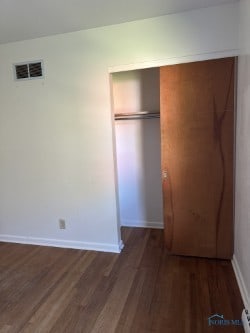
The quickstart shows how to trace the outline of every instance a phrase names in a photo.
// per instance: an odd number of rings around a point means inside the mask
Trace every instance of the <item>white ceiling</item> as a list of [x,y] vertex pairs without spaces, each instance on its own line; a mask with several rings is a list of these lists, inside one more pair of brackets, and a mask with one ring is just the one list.
[[206,7],[229,3],[237,2],[237,0],[0,0],[0,43],[5,43],[62,33],[75,31],[102,26],[126,22],[141,19]]

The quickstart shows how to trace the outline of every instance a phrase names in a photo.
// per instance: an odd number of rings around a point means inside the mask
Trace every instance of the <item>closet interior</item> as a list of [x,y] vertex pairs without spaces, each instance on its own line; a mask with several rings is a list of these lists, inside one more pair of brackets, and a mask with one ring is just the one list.
[[160,93],[159,68],[146,69],[121,72],[112,74],[113,107],[115,122],[115,134],[118,186],[120,221],[122,226],[146,227],[157,228],[163,228],[163,214],[162,193],[161,170],[160,120]]

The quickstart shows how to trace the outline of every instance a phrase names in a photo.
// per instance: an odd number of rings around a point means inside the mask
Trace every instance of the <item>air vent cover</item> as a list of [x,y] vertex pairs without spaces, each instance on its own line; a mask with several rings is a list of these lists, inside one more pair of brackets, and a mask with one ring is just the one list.
[[32,62],[15,64],[14,65],[14,69],[15,79],[18,80],[26,80],[39,78],[43,78],[43,66],[42,61],[36,61]]
[[26,65],[16,65],[16,79],[24,79],[29,77],[28,70],[28,66]]

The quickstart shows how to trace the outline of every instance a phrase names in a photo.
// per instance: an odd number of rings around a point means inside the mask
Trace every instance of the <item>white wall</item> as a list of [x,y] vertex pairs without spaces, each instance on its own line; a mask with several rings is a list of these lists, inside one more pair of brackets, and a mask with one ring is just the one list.
[[[237,48],[237,4],[210,8],[107,27],[8,44],[0,46],[0,183],[0,239],[47,242],[64,245],[114,250],[118,250],[119,236],[117,225],[116,195],[114,169],[113,140],[110,100],[110,86],[108,68],[131,63],[152,61],[174,57],[182,57],[204,53],[219,52]],[[45,79],[41,80],[21,82],[13,82],[12,63],[39,59],[44,59]],[[67,228],[64,232],[58,229],[58,218],[66,219]]]
[[[162,197],[161,174],[160,135],[160,118],[154,119],[118,120],[115,123],[116,147],[119,197],[120,217],[121,225],[126,226],[149,227],[163,228],[163,216]],[[113,89],[114,113],[123,113],[143,111],[159,112],[160,108],[160,97],[159,68],[150,68],[148,69],[116,73],[112,75]]]
[[238,99],[237,122],[237,129],[236,162],[236,193],[235,236],[235,255],[234,262],[236,266],[236,272],[246,307],[248,303],[248,308],[250,308],[250,143],[250,112],[249,114],[250,106],[250,39],[249,35],[250,27],[250,0],[242,0],[241,4],[240,19],[240,40],[241,54],[239,58],[238,68],[239,72],[238,83]]

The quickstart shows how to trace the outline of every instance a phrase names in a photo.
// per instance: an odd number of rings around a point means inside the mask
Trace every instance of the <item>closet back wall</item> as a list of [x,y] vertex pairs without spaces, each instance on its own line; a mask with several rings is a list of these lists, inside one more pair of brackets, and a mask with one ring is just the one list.
[[[160,136],[160,118],[154,119],[117,120],[115,126],[118,178],[120,217],[121,225],[126,226],[153,227],[163,227],[162,195],[161,180]],[[141,70],[117,73],[112,75],[113,83],[114,113],[126,113],[144,111],[159,112],[159,93],[160,89],[159,84],[159,69],[156,68]]]

